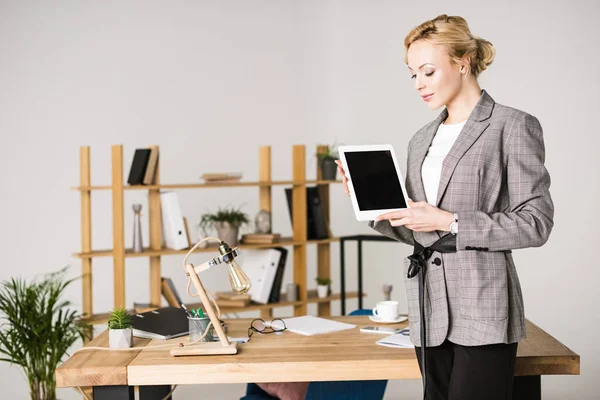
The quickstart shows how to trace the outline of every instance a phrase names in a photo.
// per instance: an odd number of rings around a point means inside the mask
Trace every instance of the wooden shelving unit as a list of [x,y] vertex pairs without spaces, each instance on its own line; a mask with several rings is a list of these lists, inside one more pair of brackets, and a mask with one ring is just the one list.
[[[272,210],[271,190],[273,186],[283,185],[292,186],[293,216],[293,237],[283,238],[279,243],[264,245],[240,245],[241,249],[287,246],[293,247],[291,258],[295,283],[299,289],[299,300],[295,302],[282,302],[263,305],[255,304],[242,308],[222,308],[223,313],[234,313],[259,309],[262,317],[269,317],[275,307],[293,307],[295,315],[305,315],[308,303],[318,303],[318,315],[329,316],[331,301],[340,299],[339,293],[325,298],[308,298],[306,253],[308,244],[317,246],[317,274],[322,277],[330,277],[330,243],[340,240],[336,237],[319,240],[307,240],[306,211],[306,186],[318,185],[327,223],[329,225],[329,185],[340,181],[323,180],[317,166],[317,180],[306,180],[305,145],[294,145],[292,149],[293,177],[288,181],[271,181],[271,146],[259,147],[259,180],[254,182],[179,184],[160,184],[160,165],[156,165],[155,185],[128,186],[124,184],[123,145],[112,145],[112,183],[109,187],[92,185],[90,177],[91,163],[89,146],[81,146],[80,151],[80,185],[71,189],[81,192],[81,251],[72,255],[82,260],[82,308],[84,319],[91,323],[106,322],[107,314],[94,313],[92,298],[92,260],[97,257],[113,257],[114,307],[125,307],[125,264],[128,257],[148,257],[150,272],[150,304],[161,306],[161,256],[177,254],[185,254],[188,250],[174,250],[161,247],[160,190],[206,189],[223,189],[235,187],[258,187],[259,209]],[[125,190],[147,190],[149,195],[149,213],[150,246],[141,253],[135,253],[125,247],[124,230],[124,194]],[[110,190],[112,194],[113,248],[98,250],[92,249],[91,228],[91,193],[98,190]],[[197,252],[216,252],[216,246],[210,246]],[[327,146],[317,146],[317,153],[327,152]],[[346,293],[347,298],[358,297],[359,293]]]

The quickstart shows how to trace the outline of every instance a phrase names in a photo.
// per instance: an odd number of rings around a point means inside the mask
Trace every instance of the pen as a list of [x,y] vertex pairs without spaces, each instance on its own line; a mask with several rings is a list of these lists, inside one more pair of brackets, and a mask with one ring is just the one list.
[[183,308],[188,316],[191,318],[192,316],[187,309],[185,305],[181,302],[180,303],[181,308]]

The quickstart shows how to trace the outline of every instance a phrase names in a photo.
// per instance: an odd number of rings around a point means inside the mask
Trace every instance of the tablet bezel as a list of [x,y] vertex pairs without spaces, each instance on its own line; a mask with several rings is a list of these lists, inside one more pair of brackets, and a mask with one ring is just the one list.
[[[405,182],[393,148],[390,144],[381,144],[379,145],[363,145],[341,146],[338,147],[338,152],[345,174],[348,179],[348,186],[353,207],[357,221],[368,221],[376,219],[377,216],[386,213],[410,208],[408,205],[408,198],[405,187]],[[353,186],[351,173],[348,167],[345,152],[364,152],[366,151],[390,151],[392,158],[400,184],[402,193],[408,207],[404,208],[383,209],[375,210],[361,210],[358,203]]]

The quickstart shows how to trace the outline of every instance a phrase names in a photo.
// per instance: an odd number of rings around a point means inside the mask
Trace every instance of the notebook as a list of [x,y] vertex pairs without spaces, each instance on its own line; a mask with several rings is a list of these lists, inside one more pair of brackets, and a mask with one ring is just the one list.
[[188,335],[189,327],[186,311],[181,308],[171,307],[166,307],[155,310],[133,315],[132,320],[133,336],[154,339],[162,339],[164,340],[185,335]]
[[309,336],[319,334],[328,333],[350,329],[351,329],[357,326],[355,325],[307,315],[305,316],[295,317],[284,319],[287,329],[292,332]]
[[394,334],[381,339],[375,343],[380,345],[388,347],[405,348],[415,348],[410,339],[410,336],[399,333],[398,334]]

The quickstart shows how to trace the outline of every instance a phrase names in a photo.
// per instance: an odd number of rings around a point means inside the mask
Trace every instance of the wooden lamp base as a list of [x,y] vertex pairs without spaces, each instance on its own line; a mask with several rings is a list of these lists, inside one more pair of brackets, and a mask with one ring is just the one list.
[[170,350],[170,354],[173,356],[188,356],[211,355],[232,355],[237,353],[237,343],[229,343],[229,345],[225,346],[220,342],[201,342],[196,344],[188,346],[180,347],[176,347]]

